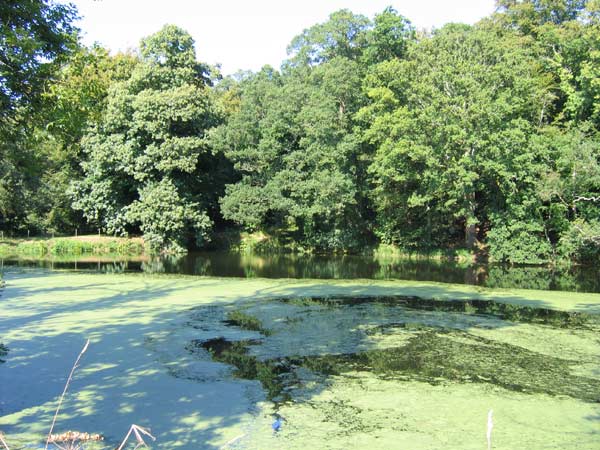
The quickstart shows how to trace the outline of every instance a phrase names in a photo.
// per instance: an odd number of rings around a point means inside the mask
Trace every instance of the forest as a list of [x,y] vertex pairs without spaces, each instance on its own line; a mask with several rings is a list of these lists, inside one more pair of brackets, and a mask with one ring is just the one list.
[[157,252],[207,247],[216,234],[227,231],[267,232],[281,235],[301,248],[316,252],[357,252],[384,243],[412,253],[440,249],[465,249],[499,262],[536,264],[559,260],[589,263],[600,262],[600,0],[498,0],[495,13],[474,25],[449,24],[429,32],[418,30],[392,6],[371,18],[340,9],[295,37],[280,68],[265,66],[259,71],[223,76],[218,67],[199,62],[190,33],[172,24],[143,39],[135,51],[113,54],[100,46],[82,46],[75,7],[50,0],[5,0],[0,3],[0,228],[6,235],[96,233],[141,236]]

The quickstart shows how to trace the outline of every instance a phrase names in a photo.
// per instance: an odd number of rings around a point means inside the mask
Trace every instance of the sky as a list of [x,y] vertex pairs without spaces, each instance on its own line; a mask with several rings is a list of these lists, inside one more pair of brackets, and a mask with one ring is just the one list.
[[331,12],[344,8],[371,18],[387,6],[392,6],[420,29],[438,28],[449,22],[473,23],[493,12],[495,0],[275,0],[68,0],[76,5],[82,18],[78,25],[83,30],[83,42],[87,45],[97,42],[115,52],[137,47],[140,39],[157,31],[165,24],[175,24],[189,32],[195,38],[198,60],[212,64],[220,64],[223,74],[228,75],[240,70],[259,70],[265,63],[278,68],[286,57],[286,49],[292,38],[310,26],[326,21]]

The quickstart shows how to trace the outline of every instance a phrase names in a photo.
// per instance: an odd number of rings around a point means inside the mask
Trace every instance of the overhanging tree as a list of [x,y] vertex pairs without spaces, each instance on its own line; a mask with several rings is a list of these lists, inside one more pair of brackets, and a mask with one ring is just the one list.
[[72,23],[77,14],[73,6],[46,0],[5,0],[0,3],[0,229],[13,231],[23,229],[30,223],[30,216],[35,213],[34,200],[44,165],[43,158],[36,149],[33,133],[34,116],[39,112],[42,93],[62,63],[66,61],[77,45],[77,30]]

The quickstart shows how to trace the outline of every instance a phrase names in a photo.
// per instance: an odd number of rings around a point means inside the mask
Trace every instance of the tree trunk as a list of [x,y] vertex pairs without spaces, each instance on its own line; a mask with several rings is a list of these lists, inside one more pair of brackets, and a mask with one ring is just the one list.
[[477,241],[477,227],[478,221],[475,215],[475,211],[476,207],[475,197],[474,193],[469,193],[467,197],[468,197],[468,205],[467,207],[468,211],[467,215],[465,219],[465,244],[468,249],[473,249]]

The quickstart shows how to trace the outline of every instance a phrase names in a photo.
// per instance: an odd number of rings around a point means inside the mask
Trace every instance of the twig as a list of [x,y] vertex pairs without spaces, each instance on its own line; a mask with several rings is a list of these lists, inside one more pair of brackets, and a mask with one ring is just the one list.
[[0,442],[2,445],[6,450],[10,450],[9,446],[8,445],[4,439],[4,437],[2,433],[0,431]]
[[232,444],[236,442],[245,436],[245,434],[242,434],[232,439],[227,442],[222,446],[221,446],[219,450],[223,450],[225,449]]
[[600,201],[600,196],[595,197],[595,196],[588,197],[582,196],[578,196],[573,199],[574,203],[583,201],[587,201],[596,202]]
[[57,408],[55,412],[44,449],[47,450],[57,418],[62,403],[75,371],[81,358],[87,349],[89,345],[89,339],[88,339],[76,360],[72,368],[59,401]]
[[487,446],[488,450],[491,450],[492,446],[492,439],[493,419],[493,410],[490,409],[488,413],[487,431],[486,435],[487,439]]
[[143,445],[143,446],[147,447],[147,445],[143,439],[140,433],[150,437],[154,441],[157,439],[146,429],[137,425],[132,424],[129,430],[124,439],[116,450],[122,450],[127,442],[133,431],[136,438],[137,444],[134,450],[138,448]]

